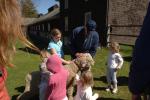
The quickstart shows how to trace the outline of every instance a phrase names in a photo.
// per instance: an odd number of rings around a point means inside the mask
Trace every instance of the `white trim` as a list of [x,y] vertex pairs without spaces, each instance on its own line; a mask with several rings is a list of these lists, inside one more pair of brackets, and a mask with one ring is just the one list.
[[90,19],[92,19],[92,12],[88,11],[90,12],[86,12],[84,13],[85,21],[86,22]]
[[50,31],[50,23],[48,23],[48,31]]
[[42,24],[42,28],[44,32],[44,24]]
[[65,0],[64,5],[64,9],[68,9],[68,0]]
[[66,16],[64,20],[65,20],[65,31],[68,31],[68,16]]

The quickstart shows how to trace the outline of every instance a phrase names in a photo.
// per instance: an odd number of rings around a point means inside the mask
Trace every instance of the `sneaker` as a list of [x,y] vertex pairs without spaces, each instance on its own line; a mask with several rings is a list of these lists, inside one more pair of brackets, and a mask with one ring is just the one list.
[[118,91],[117,87],[116,89],[115,87],[112,91],[113,94],[116,94]]
[[105,90],[108,92],[111,90],[110,87],[107,87]]

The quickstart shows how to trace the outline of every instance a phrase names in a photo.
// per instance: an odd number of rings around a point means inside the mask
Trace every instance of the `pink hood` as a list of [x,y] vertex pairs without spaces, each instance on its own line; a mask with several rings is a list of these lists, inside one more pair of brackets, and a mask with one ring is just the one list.
[[53,55],[49,57],[46,64],[47,66],[47,68],[50,72],[55,73],[59,72],[62,68],[62,63],[61,59],[57,54],[53,54]]

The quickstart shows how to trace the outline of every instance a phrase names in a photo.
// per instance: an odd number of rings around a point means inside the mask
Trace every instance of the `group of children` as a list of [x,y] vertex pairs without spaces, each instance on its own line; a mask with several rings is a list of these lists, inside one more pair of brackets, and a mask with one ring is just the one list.
[[[40,65],[41,77],[41,81],[39,87],[39,96],[40,100],[68,100],[66,93],[67,88],[66,86],[67,78],[69,74],[69,72],[64,68],[60,57],[56,54],[50,55],[48,51],[45,50],[41,52],[42,62]],[[92,71],[86,71],[82,73],[81,73],[80,77],[77,73],[76,76],[77,92],[75,98],[74,96],[74,100],[96,100],[99,96],[96,92],[93,96],[92,90],[93,82],[93,76],[91,72]]]
[[[63,66],[63,64],[69,64],[70,62],[63,59],[62,45],[61,38],[61,33],[58,29],[54,29],[53,31],[52,29],[52,39],[49,44],[48,49],[48,51],[46,50],[41,51],[41,54],[42,62],[40,66],[41,76],[41,82],[39,86],[39,96],[40,100],[69,100],[67,99],[66,90],[67,78],[69,74],[69,73]],[[108,85],[106,89],[106,91],[110,91],[113,93],[117,93],[118,90],[117,85],[117,71],[122,68],[123,63],[123,59],[120,54],[119,51],[120,48],[118,43],[116,42],[111,42],[109,46],[110,51],[107,62],[107,74],[106,74]],[[99,96],[96,92],[93,96],[92,90],[93,82],[93,76],[91,71],[84,71],[86,72],[82,72],[80,76],[77,73],[76,78],[77,90],[74,100],[96,100]],[[49,52],[50,50],[50,54]]]

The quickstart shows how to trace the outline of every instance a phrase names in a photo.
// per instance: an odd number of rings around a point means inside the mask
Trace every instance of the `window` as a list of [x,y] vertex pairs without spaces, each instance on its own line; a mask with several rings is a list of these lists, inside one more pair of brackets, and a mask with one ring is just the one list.
[[42,28],[44,32],[44,24],[42,24]]
[[48,23],[48,31],[50,31],[50,23]]
[[65,19],[65,31],[68,31],[68,16],[66,16]]
[[36,30],[38,30],[38,26],[36,24]]
[[68,9],[68,0],[65,0],[64,9]]
[[84,0],[86,2],[89,0]]
[[90,12],[85,12],[85,22],[86,22],[90,19],[92,18],[92,13]]
[[38,25],[38,29],[40,32],[40,25]]

